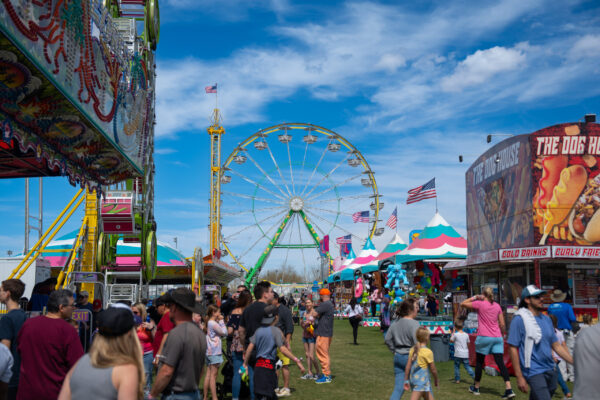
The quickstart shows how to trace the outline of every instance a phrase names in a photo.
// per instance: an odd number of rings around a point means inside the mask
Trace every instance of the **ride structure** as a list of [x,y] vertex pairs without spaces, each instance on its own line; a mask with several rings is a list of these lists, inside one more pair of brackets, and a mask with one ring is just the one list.
[[221,124],[221,118],[219,109],[215,108],[212,115],[211,124],[207,129],[211,142],[210,187],[209,236],[209,253],[203,257],[197,257],[196,254],[200,249],[195,250],[194,260],[202,259],[202,269],[195,266],[200,264],[195,260],[193,268],[194,269],[192,286],[195,288],[201,288],[204,280],[224,285],[235,278],[239,277],[239,271],[220,259],[228,252],[221,248],[221,206],[222,202],[221,197],[221,185],[223,178],[221,163],[221,139],[225,131]]
[[[159,12],[157,0],[47,0],[33,2],[29,0],[5,0],[0,5],[0,116],[2,135],[0,142],[0,178],[66,176],[71,184],[87,188],[83,194],[82,189],[10,276],[19,276],[44,249],[65,222],[61,216],[71,216],[74,210],[66,211],[75,203],[75,208],[85,200],[85,214],[67,263],[58,271],[52,271],[58,278],[57,287],[72,287],[77,283],[93,297],[94,288],[104,279],[104,283],[113,285],[117,276],[142,283],[154,278],[156,270],[156,226],[153,215],[155,66],[154,55],[159,37]],[[140,242],[142,261],[134,265],[119,265],[115,254],[118,241]],[[75,281],[76,272],[88,276],[89,281]],[[143,34],[138,34],[139,25],[143,25]]]
[[[328,275],[332,265],[332,257],[325,240],[330,237],[335,245],[335,237],[350,236],[350,240],[361,244],[373,236],[383,234],[383,228],[377,228],[379,212],[384,206],[380,199],[374,174],[362,153],[346,139],[335,132],[316,125],[301,123],[284,123],[260,130],[241,142],[226,159],[221,168],[212,170],[214,178],[218,172],[220,181],[215,186],[228,185],[225,190],[216,190],[224,199],[215,198],[216,211],[223,219],[220,242],[235,264],[245,271],[245,282],[252,287],[256,283],[258,276],[270,259],[277,269],[302,260],[305,280],[308,268],[318,266],[323,277]],[[369,217],[360,221],[367,223],[366,235],[360,236],[347,225],[358,211],[369,211]],[[273,252],[279,255],[273,261]]]

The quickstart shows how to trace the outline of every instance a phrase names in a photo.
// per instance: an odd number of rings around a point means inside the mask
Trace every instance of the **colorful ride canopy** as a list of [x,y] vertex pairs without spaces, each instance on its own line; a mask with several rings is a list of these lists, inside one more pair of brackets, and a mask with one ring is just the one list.
[[436,213],[432,219],[421,233],[418,238],[396,256],[396,263],[404,263],[408,262],[429,259],[464,259],[467,255],[467,241],[451,226],[448,223],[439,213]]
[[[78,231],[75,230],[49,243],[42,255],[50,264],[51,267],[62,268],[66,263],[73,246]],[[189,269],[189,264],[183,254],[169,245],[159,241],[157,247],[157,265],[160,269],[157,273],[157,277],[161,275],[160,268],[180,268]],[[116,259],[117,265],[124,266],[137,266],[141,265],[140,256],[141,248],[140,243],[124,243],[122,238],[117,243],[117,255]]]
[[141,174],[151,155],[153,143],[154,103],[154,54],[138,36],[134,19],[121,18],[113,19],[103,0],[70,0],[58,1],[4,0],[0,6],[0,126],[2,137],[0,141],[0,178],[64,175],[68,177],[71,184],[92,187],[115,183]]

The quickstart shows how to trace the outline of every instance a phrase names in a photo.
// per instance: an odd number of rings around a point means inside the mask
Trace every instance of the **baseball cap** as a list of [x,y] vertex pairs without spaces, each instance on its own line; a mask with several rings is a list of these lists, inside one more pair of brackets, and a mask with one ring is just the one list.
[[527,285],[523,290],[521,296],[521,298],[525,298],[539,295],[544,294],[547,292],[542,290],[541,290],[534,285]]
[[324,296],[324,295],[328,296],[332,294],[331,293],[330,290],[326,288],[322,288],[319,292],[319,295]]
[[277,307],[274,305],[269,305],[267,306],[266,306],[263,313],[263,317],[261,321],[262,326],[263,325],[270,325],[273,321],[274,320],[276,315],[277,315]]
[[99,333],[104,336],[120,336],[126,333],[134,327],[134,316],[130,309],[126,309],[121,307],[116,307],[112,306],[109,308],[99,313],[97,318]]

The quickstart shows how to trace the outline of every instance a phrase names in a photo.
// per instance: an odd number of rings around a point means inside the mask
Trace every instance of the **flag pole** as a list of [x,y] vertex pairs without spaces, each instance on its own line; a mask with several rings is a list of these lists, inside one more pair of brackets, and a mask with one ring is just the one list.
[[215,108],[218,109],[218,83],[215,83],[216,92],[215,93],[216,97],[215,95]]
[[396,223],[395,232],[397,235],[398,219],[397,206],[397,204],[395,208],[396,212]]

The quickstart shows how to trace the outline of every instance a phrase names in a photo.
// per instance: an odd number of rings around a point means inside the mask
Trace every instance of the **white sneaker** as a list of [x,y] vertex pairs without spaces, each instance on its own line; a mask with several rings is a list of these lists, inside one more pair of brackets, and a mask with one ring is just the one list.
[[286,397],[291,395],[291,390],[288,388],[284,388],[286,387],[282,388],[277,392],[276,393],[278,397]]
[[300,379],[306,380],[313,379],[313,375],[309,373],[306,373],[306,374],[300,377]]

